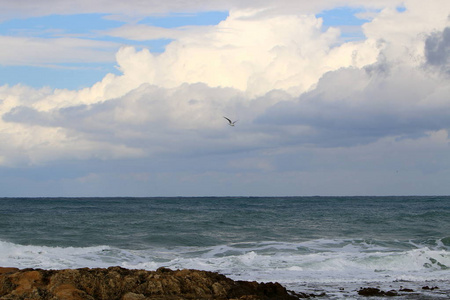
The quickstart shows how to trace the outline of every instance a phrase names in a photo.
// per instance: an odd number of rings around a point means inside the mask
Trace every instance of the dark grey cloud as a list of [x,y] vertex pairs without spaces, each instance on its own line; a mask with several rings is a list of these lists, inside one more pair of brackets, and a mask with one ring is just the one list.
[[[425,77],[421,69],[383,61],[362,69],[352,68],[345,68],[325,74],[321,79],[315,89],[302,95],[295,101],[286,101],[280,102],[267,109],[265,113],[258,117],[255,122],[262,125],[270,125],[284,131],[281,135],[286,137],[286,143],[308,144],[323,147],[347,147],[368,144],[385,137],[406,138],[418,138],[439,130],[450,128],[450,107],[445,90],[449,88],[450,84]],[[304,129],[298,133],[291,136],[287,132],[295,132],[295,127]]]
[[427,63],[434,66],[441,68],[445,72],[450,74],[450,27],[446,27],[442,32],[437,32],[432,34],[426,39],[425,46],[425,54]]

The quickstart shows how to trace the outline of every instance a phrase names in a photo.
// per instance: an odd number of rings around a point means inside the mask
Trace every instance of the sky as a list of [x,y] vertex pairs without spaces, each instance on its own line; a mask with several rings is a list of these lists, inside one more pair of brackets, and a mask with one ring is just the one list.
[[[319,0],[226,0],[163,1],[73,0],[0,0],[0,197],[225,196],[247,196],[450,195],[450,0]],[[238,121],[233,128],[223,117]]]

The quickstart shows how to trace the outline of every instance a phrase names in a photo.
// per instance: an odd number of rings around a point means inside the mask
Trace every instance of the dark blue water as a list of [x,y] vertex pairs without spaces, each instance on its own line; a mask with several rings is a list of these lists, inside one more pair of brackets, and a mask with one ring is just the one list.
[[0,239],[18,244],[57,246],[61,247],[107,245],[129,248],[139,248],[149,246],[208,246],[231,243],[271,241],[296,242],[314,239],[347,238],[358,238],[384,240],[403,240],[432,241],[440,238],[447,244],[450,233],[450,197],[289,197],[287,198],[20,198],[0,200]]

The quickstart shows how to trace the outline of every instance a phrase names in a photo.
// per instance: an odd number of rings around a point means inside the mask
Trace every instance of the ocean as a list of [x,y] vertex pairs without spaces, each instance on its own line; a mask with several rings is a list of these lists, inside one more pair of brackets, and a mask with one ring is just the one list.
[[246,280],[264,282],[278,282],[290,290],[319,294],[325,292],[326,296],[319,299],[365,299],[356,292],[362,287],[374,287],[384,290],[410,289],[414,290],[394,299],[450,299],[450,197],[404,197],[204,197],[142,198],[0,198],[0,266],[7,267],[53,269],[120,266],[124,268],[154,270],[162,266],[174,269],[188,268],[219,272],[235,280]]

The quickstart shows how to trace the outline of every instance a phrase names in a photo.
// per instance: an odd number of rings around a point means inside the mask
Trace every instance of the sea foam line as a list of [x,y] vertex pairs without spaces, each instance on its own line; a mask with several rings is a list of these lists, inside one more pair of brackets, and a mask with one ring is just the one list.
[[20,245],[9,242],[0,241],[0,265],[24,268],[42,268],[53,269],[87,267],[105,267],[117,265],[129,268],[142,268],[151,270],[161,266],[176,268],[189,268],[211,270],[221,270],[228,273],[253,271],[258,272],[270,272],[277,270],[288,273],[321,274],[336,272],[351,275],[365,273],[408,275],[416,273],[450,272],[450,252],[446,250],[435,250],[425,247],[402,251],[374,246],[370,252],[367,245],[325,241],[321,241],[296,244],[288,243],[273,243],[221,245],[210,247],[179,247],[167,249],[163,248],[151,248],[143,250],[120,249],[109,246],[77,247],[56,247],[25,245]]

